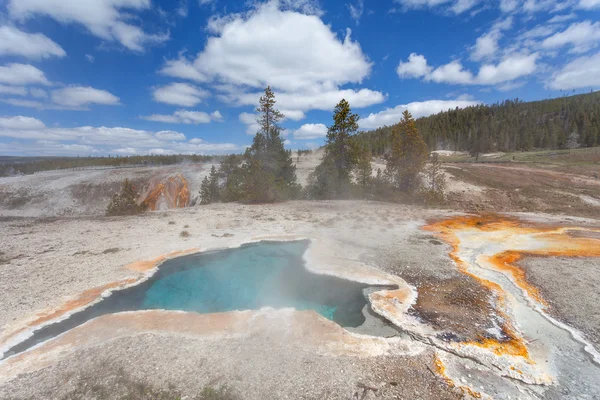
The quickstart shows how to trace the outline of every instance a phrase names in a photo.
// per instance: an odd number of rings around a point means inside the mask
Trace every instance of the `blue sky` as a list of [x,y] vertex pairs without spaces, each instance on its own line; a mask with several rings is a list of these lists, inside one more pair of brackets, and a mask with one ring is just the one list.
[[221,0],[0,0],[0,155],[73,155],[201,153],[208,154],[242,152],[256,131],[254,109],[263,88],[270,84],[276,94],[279,108],[288,116],[283,123],[288,149],[321,146],[335,104],[344,97],[361,117],[361,130],[396,123],[406,108],[418,117],[452,108],[516,98],[529,101],[600,88],[600,0],[349,0],[345,1],[307,0],[233,1]]

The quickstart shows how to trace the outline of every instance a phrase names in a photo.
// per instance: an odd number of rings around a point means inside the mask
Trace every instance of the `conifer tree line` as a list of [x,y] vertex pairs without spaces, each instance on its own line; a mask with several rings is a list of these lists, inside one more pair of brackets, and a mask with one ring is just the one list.
[[[442,150],[469,151],[474,157],[480,153],[496,151],[528,151],[536,149],[563,149],[579,147],[591,147],[600,145],[600,92],[532,102],[523,102],[518,99],[505,101],[491,105],[479,105],[461,109],[456,109],[417,119],[414,124],[430,150]],[[376,156],[380,156],[388,152],[392,146],[392,128],[387,126],[369,132],[361,133],[359,140]]]
[[[310,175],[306,187],[302,188],[297,182],[296,170],[291,151],[285,149],[281,135],[280,122],[285,116],[277,110],[275,96],[271,88],[267,86],[257,108],[259,129],[251,145],[242,156],[232,155],[223,159],[218,170],[213,166],[209,175],[204,178],[201,187],[201,204],[207,204],[220,201],[225,202],[239,201],[249,203],[263,203],[295,199],[340,199],[363,198],[386,200],[424,199],[429,202],[443,202],[444,176],[441,171],[439,159],[433,159],[430,167],[424,171],[429,155],[427,146],[419,134],[416,123],[408,111],[403,114],[402,120],[390,130],[391,149],[385,154],[386,168],[374,174],[371,163],[373,155],[370,146],[358,133],[358,115],[352,112],[350,104],[343,98],[334,109],[332,125],[328,129],[323,159]],[[298,150],[296,161],[309,151]]]

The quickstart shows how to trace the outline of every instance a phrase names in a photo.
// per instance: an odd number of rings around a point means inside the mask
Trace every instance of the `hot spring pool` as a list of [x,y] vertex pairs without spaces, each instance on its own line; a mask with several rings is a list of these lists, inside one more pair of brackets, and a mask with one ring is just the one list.
[[33,336],[10,349],[3,357],[21,352],[41,342],[56,336],[101,315],[125,311],[157,309],[178,310],[206,313],[259,309],[263,307],[283,308],[290,307],[300,310],[313,310],[344,327],[357,327],[365,321],[361,310],[367,303],[362,291],[367,285],[322,275],[312,274],[305,269],[302,257],[308,246],[308,241],[288,242],[261,242],[242,246],[238,248],[184,256],[167,261],[161,265],[158,272],[148,281],[127,289],[113,292],[111,296],[63,321],[45,327],[35,332]]

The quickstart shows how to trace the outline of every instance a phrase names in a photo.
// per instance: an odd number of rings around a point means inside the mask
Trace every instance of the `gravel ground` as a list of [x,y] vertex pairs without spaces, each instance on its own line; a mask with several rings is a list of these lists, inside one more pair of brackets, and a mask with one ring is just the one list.
[[528,280],[541,290],[543,298],[547,300],[551,306],[550,313],[558,319],[579,330],[595,345],[596,349],[600,349],[600,314],[598,310],[598,303],[600,299],[600,263],[598,259],[592,258],[571,258],[553,257],[550,262],[549,258],[531,257],[519,262],[519,266],[526,270]]

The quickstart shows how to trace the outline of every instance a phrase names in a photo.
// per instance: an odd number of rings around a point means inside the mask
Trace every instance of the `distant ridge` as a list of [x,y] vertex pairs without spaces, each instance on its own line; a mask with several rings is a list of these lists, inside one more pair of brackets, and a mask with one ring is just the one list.
[[[462,109],[456,109],[443,112],[427,117],[420,118],[416,121],[419,131],[431,150],[444,150],[467,151],[474,153],[480,153],[496,151],[527,151],[535,149],[562,149],[580,147],[592,147],[600,145],[600,92],[590,93],[531,102],[523,102],[518,99],[505,101],[491,105],[477,105]],[[392,127],[385,126],[372,131],[360,133],[359,140],[368,146],[375,155],[382,155],[389,147],[389,140]]]

